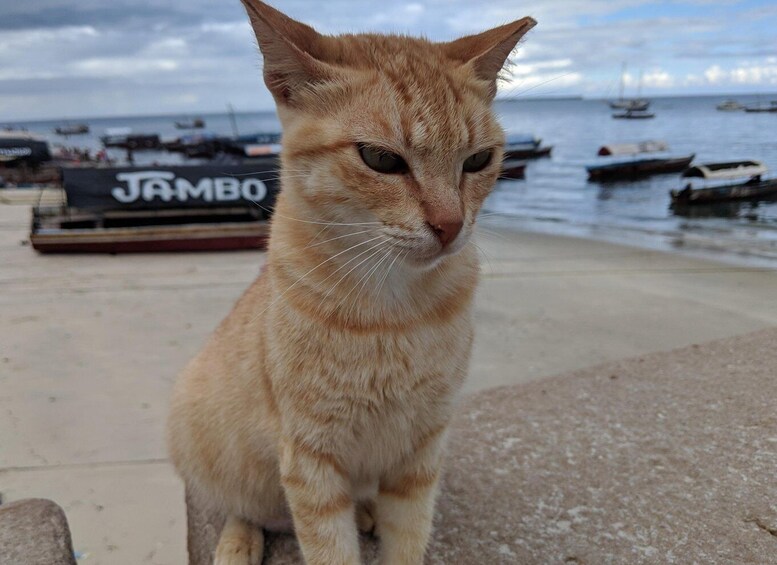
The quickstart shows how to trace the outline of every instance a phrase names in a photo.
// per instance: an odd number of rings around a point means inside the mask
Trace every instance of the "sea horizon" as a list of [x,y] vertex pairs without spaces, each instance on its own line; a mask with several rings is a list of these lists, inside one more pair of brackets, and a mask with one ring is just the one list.
[[[194,117],[215,116],[229,113],[229,103],[225,102],[223,109],[199,110],[195,109],[176,112],[155,112],[127,114],[85,115],[68,116],[64,115],[49,117],[0,118],[0,127],[16,124],[59,122],[81,122],[93,120],[154,118],[162,118],[175,117],[179,118]],[[705,93],[691,94],[687,93],[654,95],[643,93],[638,98],[652,100],[718,98],[722,100],[730,98],[748,98],[777,99],[777,89],[773,92],[721,93]],[[582,94],[551,94],[540,94],[540,95],[496,97],[495,103],[532,102],[575,100],[592,101],[603,101],[616,100],[617,96],[590,96]],[[242,109],[234,108],[233,113],[237,115],[276,113],[274,107],[254,109]],[[638,96],[625,96],[627,100]]]

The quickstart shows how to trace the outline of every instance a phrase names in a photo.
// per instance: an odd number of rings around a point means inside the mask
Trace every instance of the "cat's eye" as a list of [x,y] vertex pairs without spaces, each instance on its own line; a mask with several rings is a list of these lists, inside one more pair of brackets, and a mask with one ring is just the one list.
[[493,150],[487,149],[474,154],[468,157],[463,164],[463,171],[468,173],[477,172],[483,170],[491,161]]
[[408,172],[408,166],[404,159],[398,155],[380,148],[363,144],[358,144],[358,150],[361,157],[365,164],[372,169],[377,172],[385,174],[398,174]]

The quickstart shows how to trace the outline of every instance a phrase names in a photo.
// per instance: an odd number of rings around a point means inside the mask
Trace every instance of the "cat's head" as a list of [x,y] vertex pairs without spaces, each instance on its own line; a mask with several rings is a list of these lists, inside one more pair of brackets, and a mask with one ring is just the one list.
[[[528,17],[482,33],[443,44],[397,35],[359,35],[323,36],[308,26],[291,19],[258,0],[243,0],[264,57],[264,79],[276,102],[284,131],[282,159],[285,200],[293,203],[294,217],[350,225],[350,232],[363,231],[360,238],[381,237],[415,265],[435,265],[441,257],[461,251],[470,238],[479,209],[499,175],[505,137],[491,109],[498,75],[517,42],[536,22]],[[345,237],[342,245],[354,244]]]

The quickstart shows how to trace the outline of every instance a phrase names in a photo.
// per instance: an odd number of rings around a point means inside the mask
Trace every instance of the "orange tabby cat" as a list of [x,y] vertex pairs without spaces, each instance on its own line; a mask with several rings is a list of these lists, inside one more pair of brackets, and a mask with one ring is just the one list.
[[215,554],[217,565],[260,564],[263,550],[263,529],[279,528],[291,519],[308,565],[360,564],[357,528],[375,529],[380,538],[382,564],[422,564],[430,532],[445,433],[468,365],[472,340],[471,303],[478,276],[477,254],[470,241],[479,208],[496,181],[502,157],[503,133],[491,110],[498,74],[514,46],[535,23],[530,17],[446,44],[400,36],[365,35],[323,36],[257,0],[244,0],[264,58],[264,79],[275,99],[283,128],[282,188],[273,217],[267,267],[176,381],[169,424],[169,445],[173,462],[188,487],[229,516]]

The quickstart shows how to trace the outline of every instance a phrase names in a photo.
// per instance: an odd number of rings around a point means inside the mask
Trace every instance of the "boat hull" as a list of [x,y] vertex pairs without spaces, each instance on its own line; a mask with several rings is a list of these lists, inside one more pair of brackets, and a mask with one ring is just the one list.
[[33,230],[30,239],[33,248],[40,253],[131,253],[238,250],[265,248],[269,237],[269,221],[258,221],[249,223],[224,223],[166,226],[149,226],[114,228],[80,229],[61,229]]
[[674,206],[687,206],[725,202],[768,199],[777,197],[777,179],[770,179],[756,183],[740,183],[708,188],[673,190],[670,194]]
[[685,157],[668,159],[644,159],[621,163],[587,167],[590,181],[600,182],[638,179],[660,174],[667,174],[680,172],[686,169],[694,159],[695,155]]
[[542,147],[532,148],[528,147],[524,148],[518,148],[514,149],[506,148],[504,152],[504,159],[529,159],[546,157],[550,157],[553,147],[551,146]]
[[525,175],[526,161],[513,160],[509,161],[503,161],[502,168],[499,178],[502,179],[524,179]]

